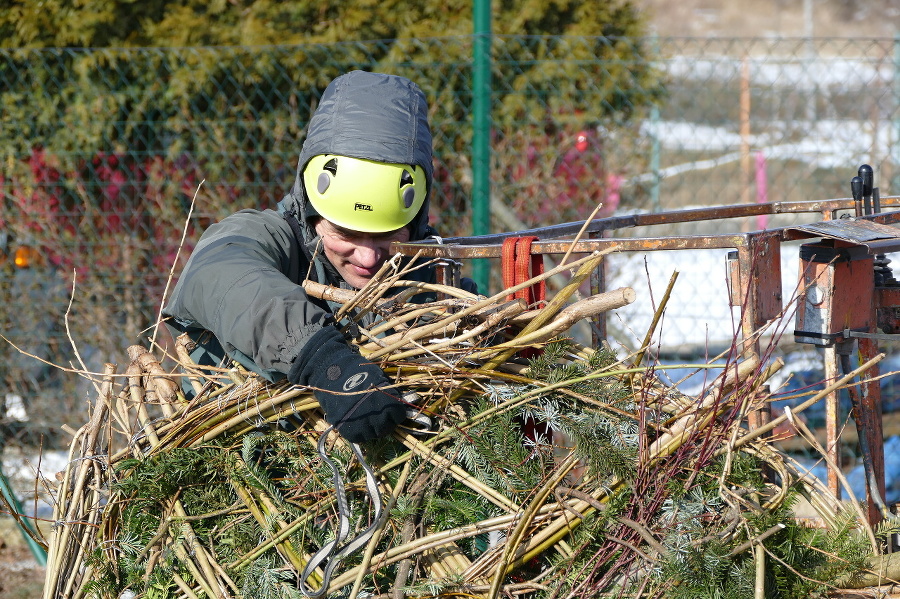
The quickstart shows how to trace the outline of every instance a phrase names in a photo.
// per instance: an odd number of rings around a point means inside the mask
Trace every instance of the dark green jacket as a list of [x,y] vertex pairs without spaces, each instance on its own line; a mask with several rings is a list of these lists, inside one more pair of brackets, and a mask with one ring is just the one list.
[[[203,365],[218,365],[226,355],[273,381],[283,377],[313,334],[331,321],[331,306],[308,296],[300,285],[307,276],[319,282],[348,288],[321,252],[314,252],[319,240],[307,218],[313,215],[300,177],[309,158],[321,154],[335,154],[393,163],[419,165],[425,169],[430,196],[432,178],[431,135],[427,119],[427,105],[424,94],[413,82],[401,77],[357,71],[336,78],[324,92],[318,108],[309,123],[307,137],[302,148],[294,184],[276,210],[242,210],[209,227],[202,236],[183,271],[163,311],[175,336],[185,331],[201,345],[192,357]],[[411,225],[411,240],[421,240],[435,233],[428,225],[429,199]],[[433,279],[433,272],[417,271],[419,280]]]

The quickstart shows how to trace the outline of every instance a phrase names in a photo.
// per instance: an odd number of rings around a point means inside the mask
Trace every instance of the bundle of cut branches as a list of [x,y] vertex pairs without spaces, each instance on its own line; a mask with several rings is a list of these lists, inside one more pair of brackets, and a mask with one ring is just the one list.
[[[543,306],[527,306],[509,289],[490,297],[403,280],[404,271],[394,264],[355,294],[307,283],[307,291],[331,302],[362,353],[383,366],[399,398],[415,395],[420,417],[398,428],[393,436],[356,447],[329,429],[311,389],[266,381],[235,366],[218,370],[191,364],[187,339],[178,339],[175,368],[142,346],[132,346],[124,374],[109,364],[89,420],[74,436],[68,468],[59,475],[44,597],[48,599],[99,597],[392,597],[595,597],[599,596],[748,597],[763,590],[766,597],[806,597],[864,569],[874,539],[820,487],[745,425],[746,415],[766,401],[763,384],[779,363],[735,357],[698,398],[661,384],[651,368],[605,348],[585,347],[565,335],[575,322],[634,301],[634,291],[625,288],[572,302],[573,294],[604,257],[595,253],[541,276],[570,271],[571,282]],[[816,508],[823,526],[808,529],[792,517],[791,507],[801,496]],[[443,297],[422,303],[411,300],[425,292]]]

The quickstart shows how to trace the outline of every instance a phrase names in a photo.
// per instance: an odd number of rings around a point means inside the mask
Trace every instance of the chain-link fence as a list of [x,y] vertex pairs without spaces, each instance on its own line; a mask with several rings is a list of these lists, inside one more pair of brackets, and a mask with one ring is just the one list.
[[[205,226],[235,209],[272,207],[290,186],[306,122],[326,84],[337,74],[356,68],[404,75],[419,83],[430,100],[435,143],[434,222],[445,237],[471,233],[471,37],[287,47],[0,50],[0,145],[2,149],[0,238],[4,259],[0,289],[0,331],[12,344],[0,345],[0,399],[22,397],[37,420],[80,422],[86,382],[73,389],[75,377],[41,361],[98,371],[103,362],[120,360],[125,346],[145,341],[172,271],[176,274]],[[602,201],[601,217],[615,212],[677,210],[692,206],[847,197],[849,180],[861,162],[871,163],[884,194],[900,187],[900,78],[896,75],[900,51],[895,40],[631,39],[551,37],[495,37],[492,42],[492,92],[491,189],[494,232],[582,220]],[[723,286],[717,271],[691,291],[700,327],[719,297],[706,291]],[[784,219],[715,225],[738,228],[784,225]]]

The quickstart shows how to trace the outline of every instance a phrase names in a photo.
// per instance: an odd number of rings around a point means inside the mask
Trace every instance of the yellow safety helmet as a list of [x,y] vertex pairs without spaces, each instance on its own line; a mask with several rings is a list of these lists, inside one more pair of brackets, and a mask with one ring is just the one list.
[[423,205],[426,195],[426,176],[422,167],[418,166],[380,162],[343,156],[325,154],[315,156],[309,160],[303,172],[304,185],[311,204],[317,213],[334,224],[349,230],[371,233],[380,233],[400,229],[412,221]]

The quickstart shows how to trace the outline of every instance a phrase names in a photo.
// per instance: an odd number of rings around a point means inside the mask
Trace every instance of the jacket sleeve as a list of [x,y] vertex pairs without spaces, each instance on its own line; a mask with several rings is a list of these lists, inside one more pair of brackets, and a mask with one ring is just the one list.
[[213,333],[226,352],[233,356],[242,355],[248,357],[263,371],[285,374],[308,340],[327,323],[331,316],[323,304],[312,301],[299,284],[307,274],[307,264],[290,228],[282,216],[273,210],[260,211],[244,210],[226,218],[206,229],[184,269],[163,312],[173,318],[179,330],[207,330]]

